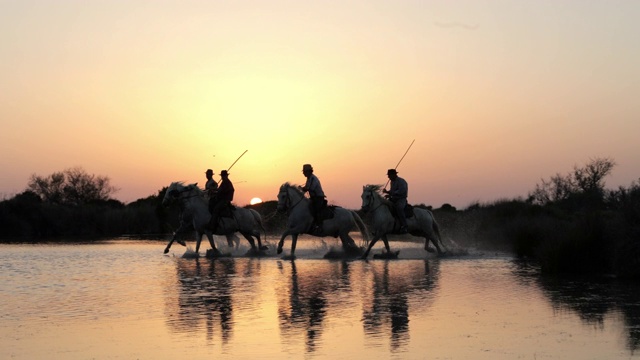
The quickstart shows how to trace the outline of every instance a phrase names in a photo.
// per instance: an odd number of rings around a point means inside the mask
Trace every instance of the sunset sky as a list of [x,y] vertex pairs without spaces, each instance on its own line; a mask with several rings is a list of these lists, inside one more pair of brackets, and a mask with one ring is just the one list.
[[363,184],[385,184],[387,168],[394,168],[412,141],[416,141],[397,170],[409,182],[409,202],[440,206],[447,202],[461,209],[472,203],[526,196],[542,178],[566,173],[596,157],[611,157],[617,163],[606,187],[628,186],[640,177],[640,20],[640,1],[481,1],[477,0],[443,1],[277,1],[0,0],[0,200],[25,190],[30,174],[46,175],[79,165],[92,174],[107,176],[119,190],[114,197],[127,203],[154,194],[173,181],[197,182],[203,187],[207,167],[217,174],[248,150],[230,171],[238,205],[246,205],[253,196],[273,201],[283,182],[304,183],[302,164],[312,163],[331,204],[359,209]]

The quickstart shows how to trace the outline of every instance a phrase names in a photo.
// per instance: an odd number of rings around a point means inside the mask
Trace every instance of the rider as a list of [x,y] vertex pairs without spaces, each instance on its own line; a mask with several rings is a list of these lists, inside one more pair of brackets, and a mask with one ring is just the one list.
[[218,184],[213,178],[214,173],[212,169],[207,169],[205,173],[206,175],[207,181],[205,185],[205,191],[209,198],[209,203],[208,208],[211,213],[215,204],[215,200],[218,188]]
[[310,209],[314,220],[314,225],[316,231],[320,230],[322,225],[319,214],[325,204],[325,195],[323,191],[319,180],[317,176],[313,174],[313,167],[309,164],[304,164],[302,169],[303,175],[307,178],[305,186],[302,188],[304,192],[309,192],[311,203]]
[[229,179],[227,170],[222,170],[220,174],[222,179],[220,185],[217,190],[213,207],[211,211],[211,217],[209,225],[212,231],[215,232],[217,227],[221,212],[226,208],[230,207],[234,194],[235,190],[232,183]]
[[388,194],[384,196],[389,199],[394,205],[401,225],[400,232],[404,233],[408,232],[407,222],[404,210],[407,204],[408,188],[407,182],[402,178],[397,176],[398,172],[394,169],[388,169],[387,175],[391,182],[390,190],[383,189],[383,193]]

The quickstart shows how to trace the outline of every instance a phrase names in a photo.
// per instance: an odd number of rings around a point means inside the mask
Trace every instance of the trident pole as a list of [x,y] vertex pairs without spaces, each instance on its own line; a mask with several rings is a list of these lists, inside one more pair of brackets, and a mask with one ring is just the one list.
[[[397,170],[398,167],[409,151],[415,141],[415,139],[413,139],[413,140],[395,167],[394,170]],[[388,179],[386,185],[385,183],[384,189],[386,189],[386,188],[389,183],[390,179]]]

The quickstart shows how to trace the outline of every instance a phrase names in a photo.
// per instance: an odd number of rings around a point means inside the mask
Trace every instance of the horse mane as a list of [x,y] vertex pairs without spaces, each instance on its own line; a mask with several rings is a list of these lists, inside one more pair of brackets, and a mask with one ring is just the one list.
[[205,195],[205,191],[204,191],[197,186],[197,183],[193,183],[195,184],[190,184],[185,187],[187,187],[192,189],[196,191],[198,195],[203,196]]
[[382,190],[383,186],[379,184],[368,184],[364,186],[365,190],[373,191],[375,193],[381,196],[382,196]]
[[174,188],[174,186],[177,190],[182,191],[187,191],[187,189],[191,190],[195,190],[200,196],[204,196],[205,192],[198,187],[197,183],[191,184],[186,184],[182,181],[175,181],[177,182],[172,182],[169,187],[169,189]]
[[389,204],[391,203],[388,199],[384,198],[382,191],[383,187],[383,185],[379,184],[369,184],[364,186],[364,190],[366,191],[370,191],[377,197],[385,204]]
[[299,195],[304,196],[304,193],[301,186],[299,185],[293,184],[289,182],[285,182],[281,187],[281,189],[286,188],[291,188],[299,194]]

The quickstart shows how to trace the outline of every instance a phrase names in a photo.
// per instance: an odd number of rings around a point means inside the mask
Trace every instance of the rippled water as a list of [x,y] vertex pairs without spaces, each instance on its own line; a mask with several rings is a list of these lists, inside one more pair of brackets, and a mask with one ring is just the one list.
[[404,244],[400,260],[332,261],[317,258],[326,250],[320,242],[306,239],[300,242],[297,261],[285,261],[275,256],[266,258],[182,259],[185,248],[176,245],[168,256],[163,256],[164,242],[115,240],[96,244],[36,245],[0,245],[0,359],[135,359],[287,358],[324,359],[617,359],[640,358],[640,291],[636,284],[575,279],[551,280],[538,277],[537,269],[506,256],[479,254],[439,259],[419,249],[421,244]]

